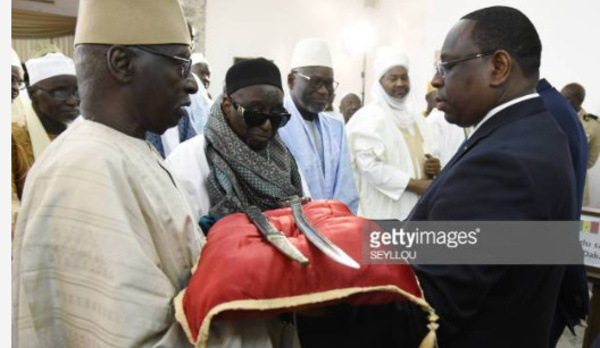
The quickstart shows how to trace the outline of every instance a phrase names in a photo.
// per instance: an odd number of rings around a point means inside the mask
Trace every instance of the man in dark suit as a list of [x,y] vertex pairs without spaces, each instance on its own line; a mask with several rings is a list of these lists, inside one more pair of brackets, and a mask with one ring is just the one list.
[[[444,112],[446,120],[461,127],[474,126],[474,131],[423,196],[409,217],[409,221],[541,221],[572,220],[577,208],[574,174],[566,136],[546,109],[535,89],[539,76],[541,45],[536,29],[526,16],[516,9],[498,6],[475,11],[463,17],[449,32],[444,42],[432,85],[437,87],[437,108]],[[439,347],[547,347],[551,323],[565,267],[550,265],[522,266],[495,265],[414,265],[426,298],[440,315],[438,335]]]
[[[575,110],[566,98],[545,79],[541,79],[536,88],[546,107],[567,137],[575,176],[577,200],[577,208],[572,220],[579,220],[581,215],[588,156],[588,150],[586,134]],[[549,348],[555,347],[566,325],[573,334],[575,334],[574,327],[579,324],[581,320],[586,318],[589,311],[589,294],[586,271],[583,265],[567,265],[559,294],[559,298],[551,328]]]

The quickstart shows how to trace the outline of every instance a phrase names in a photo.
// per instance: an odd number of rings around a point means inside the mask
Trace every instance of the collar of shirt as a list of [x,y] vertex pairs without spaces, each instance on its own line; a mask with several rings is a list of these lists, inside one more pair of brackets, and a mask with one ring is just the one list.
[[484,117],[473,129],[469,134],[469,138],[486,122],[499,112],[513,105],[526,100],[534,98],[539,97],[539,93],[533,93],[520,97],[516,98],[497,106],[489,111]]

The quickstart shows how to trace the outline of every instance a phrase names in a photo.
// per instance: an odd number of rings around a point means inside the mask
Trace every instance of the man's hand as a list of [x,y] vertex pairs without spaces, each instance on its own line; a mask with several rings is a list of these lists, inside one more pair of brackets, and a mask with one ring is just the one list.
[[422,180],[410,179],[410,180],[407,186],[407,190],[416,193],[416,194],[421,195],[428,189],[432,182],[432,180]]
[[311,197],[301,197],[301,204],[303,205],[312,201]]
[[[284,197],[279,200],[279,204],[283,207],[286,206],[290,206],[291,198],[293,197]],[[301,197],[300,200],[301,200],[301,204],[303,205],[312,201],[313,200],[309,197]]]
[[432,179],[440,173],[441,169],[441,165],[439,159],[438,159],[434,157],[429,154],[425,154],[426,160],[424,166],[424,170],[427,178]]

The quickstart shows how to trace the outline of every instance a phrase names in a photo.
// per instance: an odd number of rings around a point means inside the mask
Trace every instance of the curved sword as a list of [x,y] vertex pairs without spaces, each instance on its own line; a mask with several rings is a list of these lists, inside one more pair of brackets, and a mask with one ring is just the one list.
[[250,206],[246,211],[247,216],[258,229],[268,242],[283,254],[304,266],[308,264],[309,260],[289,241],[283,233],[279,231],[269,222],[267,218],[257,206]]
[[358,269],[360,268],[360,264],[358,263],[348,255],[340,248],[316,230],[308,220],[302,210],[301,198],[297,196],[291,196],[284,201],[291,206],[293,219],[300,230],[307,238],[314,245],[325,254],[335,261],[351,268]]

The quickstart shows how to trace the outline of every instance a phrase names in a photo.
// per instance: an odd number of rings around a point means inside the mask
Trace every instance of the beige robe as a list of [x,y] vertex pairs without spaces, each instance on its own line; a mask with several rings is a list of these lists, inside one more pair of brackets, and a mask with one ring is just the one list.
[[588,116],[586,111],[582,108],[578,113],[579,118],[583,125],[587,140],[588,146],[588,154],[587,167],[588,171],[586,176],[585,183],[583,201],[583,206],[589,206],[590,195],[589,188],[589,171],[596,163],[600,155],[600,121]]
[[47,133],[32,106],[30,101],[24,92],[12,102],[11,108],[12,130],[12,193],[12,225],[11,230],[14,234],[14,229],[20,206],[20,201],[27,173],[33,164],[34,160],[38,158],[45,149],[56,136]]
[[47,148],[29,172],[15,233],[12,281],[12,347],[190,347],[181,326],[175,321],[172,299],[187,285],[192,267],[198,258],[204,240],[192,215],[191,208],[159,156],[145,141],[131,137],[98,123],[82,120],[68,129]]

